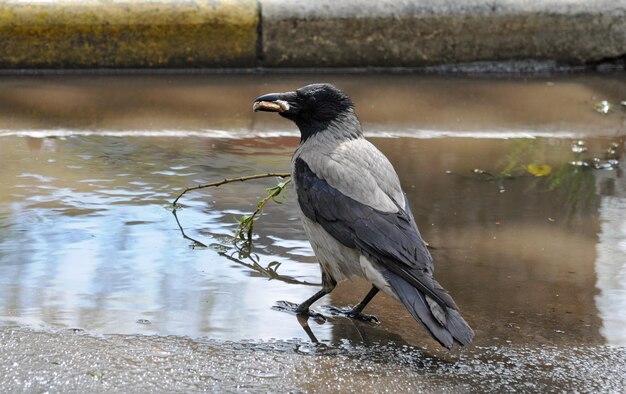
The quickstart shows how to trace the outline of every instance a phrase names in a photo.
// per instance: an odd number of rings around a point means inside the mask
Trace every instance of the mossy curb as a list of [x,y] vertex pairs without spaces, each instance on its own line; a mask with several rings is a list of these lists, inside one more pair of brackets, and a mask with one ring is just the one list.
[[60,0],[53,2],[0,2],[0,68],[79,68],[108,67],[112,68],[137,67],[250,67],[255,65],[257,50],[257,31],[259,20],[258,4],[254,0],[221,1],[199,0],[173,1],[125,1],[93,0],[83,1]]

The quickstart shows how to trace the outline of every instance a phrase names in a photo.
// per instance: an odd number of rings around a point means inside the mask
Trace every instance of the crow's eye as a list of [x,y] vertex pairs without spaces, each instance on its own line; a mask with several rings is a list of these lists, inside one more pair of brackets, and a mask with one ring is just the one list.
[[316,105],[317,101],[315,97],[311,96],[306,99],[307,106],[314,107]]

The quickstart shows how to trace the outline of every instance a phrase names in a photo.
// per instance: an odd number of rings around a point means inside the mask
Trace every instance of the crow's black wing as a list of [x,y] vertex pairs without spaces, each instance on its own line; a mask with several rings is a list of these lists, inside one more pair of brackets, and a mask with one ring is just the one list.
[[304,160],[297,158],[294,164],[294,173],[298,202],[305,216],[320,225],[343,245],[358,250],[365,255],[370,257],[386,269],[398,276],[442,306],[457,309],[456,305],[449,295],[432,277],[432,258],[421,237],[410,213],[403,209],[392,213],[382,212],[346,196],[319,177],[312,171]]

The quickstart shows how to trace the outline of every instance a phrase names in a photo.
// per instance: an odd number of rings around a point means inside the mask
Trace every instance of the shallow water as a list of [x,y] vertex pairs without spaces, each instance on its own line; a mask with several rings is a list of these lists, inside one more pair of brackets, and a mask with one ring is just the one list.
[[[271,204],[255,227],[254,251],[263,267],[276,260],[281,278],[272,280],[238,261],[230,243],[238,217],[253,210],[257,202],[276,181],[271,179],[190,192],[181,199],[178,217],[187,234],[210,247],[193,249],[189,240],[182,237],[171,209],[171,202],[186,186],[248,174],[288,171],[291,154],[299,142],[291,125],[272,114],[251,114],[249,105],[257,94],[299,87],[313,76],[264,77],[269,83],[258,83],[258,77],[69,77],[5,78],[0,81],[0,285],[0,322],[6,325],[3,335],[57,335],[23,330],[23,326],[48,329],[80,328],[91,334],[160,334],[233,341],[270,340],[290,346],[305,346],[311,339],[294,316],[270,309],[279,300],[302,301],[316,291],[320,273],[297,217],[293,192],[289,189],[281,205]],[[574,374],[575,358],[602,359],[603,345],[626,345],[626,186],[623,159],[602,170],[572,166],[567,163],[594,159],[622,159],[625,110],[618,105],[626,96],[625,79],[617,76],[564,77],[534,81],[461,79],[406,76],[328,77],[352,93],[370,140],[389,157],[399,174],[424,238],[433,246],[437,278],[451,293],[477,334],[473,347],[454,356],[446,355],[395,301],[381,294],[366,309],[381,320],[379,327],[330,316],[325,324],[309,323],[316,339],[339,352],[323,356],[336,364],[357,355],[350,346],[365,346],[367,357],[400,358],[404,345],[417,346],[437,360],[455,357],[459,369],[471,371],[474,362],[498,365],[492,372],[502,385],[538,354],[565,359],[566,377]],[[370,287],[365,282],[344,282],[320,304],[347,305],[357,303]],[[448,386],[435,377],[452,373],[439,364],[417,374],[431,376],[424,390],[472,388],[472,377],[458,373]],[[527,387],[518,379],[521,389],[553,387],[570,388],[548,371]],[[552,171],[547,177],[533,177],[524,167],[534,163],[551,165]],[[618,104],[603,116],[594,110],[594,103],[604,98]],[[602,361],[614,366],[626,357],[620,347]],[[498,363],[503,353],[515,360],[514,370]],[[576,154],[576,143],[582,140],[587,151]],[[393,355],[380,351],[379,346],[391,346]],[[612,375],[611,387],[625,383]],[[58,343],[75,341],[63,333]],[[128,337],[127,341],[145,341],[140,337]],[[87,337],[84,346],[97,346]],[[371,373],[386,373],[388,366]]]

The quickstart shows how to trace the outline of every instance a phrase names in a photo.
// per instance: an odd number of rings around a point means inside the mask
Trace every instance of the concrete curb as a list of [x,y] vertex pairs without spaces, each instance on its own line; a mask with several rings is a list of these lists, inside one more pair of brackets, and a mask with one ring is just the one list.
[[313,3],[304,3],[297,7],[286,7],[281,0],[262,0],[262,15],[264,59],[267,66],[309,66],[313,64],[318,67],[355,66],[385,66],[389,65],[409,67],[439,64],[518,59],[552,60],[574,64],[586,63],[623,56],[626,52],[626,0],[609,1],[543,0],[534,1],[512,0],[380,0],[373,2],[357,0],[317,0]]
[[295,0],[165,0],[149,1],[71,0],[19,2],[0,0],[0,69],[75,68],[160,68],[351,67],[426,67],[435,65],[480,62],[507,62],[521,59],[560,64],[578,65],[625,58],[626,53],[626,0],[545,0],[537,1],[515,0],[381,0],[374,2],[362,0],[318,0],[309,3]]

